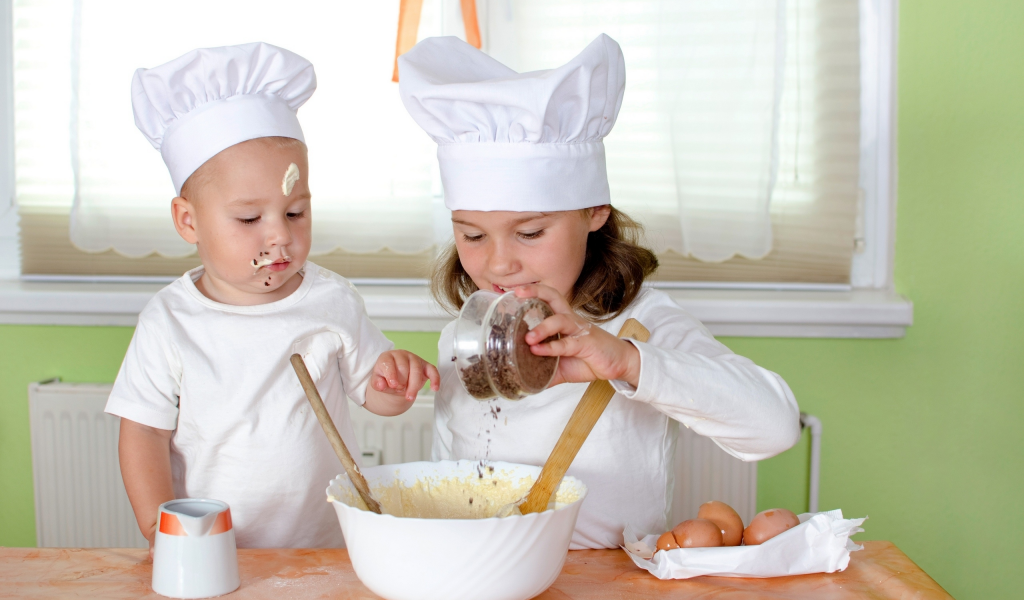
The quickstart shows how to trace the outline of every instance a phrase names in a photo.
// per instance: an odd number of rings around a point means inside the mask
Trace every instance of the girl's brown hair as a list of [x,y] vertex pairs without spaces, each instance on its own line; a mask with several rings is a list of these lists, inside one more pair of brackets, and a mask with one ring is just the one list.
[[[658,261],[655,253],[639,244],[644,230],[642,225],[614,207],[610,207],[610,214],[602,227],[588,235],[584,265],[568,299],[572,307],[597,322],[604,322],[614,318],[633,302],[640,291],[643,281],[657,269]],[[468,296],[478,289],[460,262],[454,241],[442,251],[434,266],[430,282],[431,295],[443,306],[454,312],[459,310]]]

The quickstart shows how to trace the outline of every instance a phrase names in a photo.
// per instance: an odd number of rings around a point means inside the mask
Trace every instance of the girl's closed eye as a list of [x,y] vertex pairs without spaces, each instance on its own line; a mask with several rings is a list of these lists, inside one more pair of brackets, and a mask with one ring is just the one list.
[[238,221],[246,225],[252,225],[260,221],[260,217],[258,216],[254,217],[246,218],[238,218]]
[[531,232],[521,232],[518,234],[521,239],[528,240],[533,240],[543,236],[545,232],[545,229],[541,229]]
[[295,212],[291,212],[287,213],[287,217],[290,219],[295,220],[303,218],[305,215],[305,211],[303,210],[304,211]]
[[468,242],[477,242],[483,239],[483,234],[471,234],[463,233],[462,235],[464,240]]

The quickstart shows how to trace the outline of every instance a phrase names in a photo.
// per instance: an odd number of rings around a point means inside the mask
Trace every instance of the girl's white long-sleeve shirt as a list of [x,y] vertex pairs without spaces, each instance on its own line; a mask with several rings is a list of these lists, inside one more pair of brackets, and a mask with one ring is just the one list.
[[[600,327],[615,335],[627,318],[635,318],[652,333],[647,343],[634,342],[641,355],[641,370],[637,388],[621,381],[611,382],[617,391],[568,471],[590,489],[582,507],[570,548],[612,548],[621,545],[623,527],[628,523],[641,532],[665,531],[673,493],[674,454],[678,422],[711,439],[727,452],[745,462],[766,459],[792,447],[800,437],[799,410],[791,390],[781,377],[736,354],[715,339],[703,325],[662,292],[647,288],[622,314]],[[433,459],[499,460],[539,466],[545,461],[588,384],[562,384],[516,402],[503,399],[478,401],[461,386],[453,358],[454,321],[443,330],[439,342],[440,391],[436,394]]]

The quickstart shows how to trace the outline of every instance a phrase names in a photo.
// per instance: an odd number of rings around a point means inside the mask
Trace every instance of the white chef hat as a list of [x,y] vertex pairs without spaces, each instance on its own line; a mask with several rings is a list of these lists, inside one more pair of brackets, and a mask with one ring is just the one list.
[[610,204],[603,139],[613,127],[623,98],[625,82],[624,60],[619,44],[603,33],[567,64],[555,69],[519,74],[455,37],[426,38],[399,58],[399,86],[402,99],[413,119],[436,141],[446,206],[452,210],[560,211]]
[[208,160],[224,149],[247,140],[276,136],[305,140],[295,112],[312,96],[317,85],[312,64],[301,56],[266,43],[258,42],[233,46],[197,49],[158,67],[136,70],[132,83],[132,102],[136,124],[154,147],[160,151],[178,195],[186,179]]

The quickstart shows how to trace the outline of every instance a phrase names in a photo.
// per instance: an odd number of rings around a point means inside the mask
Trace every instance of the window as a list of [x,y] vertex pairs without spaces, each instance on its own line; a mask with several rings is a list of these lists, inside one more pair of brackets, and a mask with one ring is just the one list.
[[135,68],[161,64],[193,48],[261,40],[291,49],[315,63],[319,89],[299,113],[310,150],[310,183],[315,197],[314,253],[328,253],[342,246],[346,252],[321,261],[348,274],[419,276],[435,243],[433,222],[436,200],[432,143],[406,114],[390,76],[393,59],[397,2],[342,3],[305,0],[287,3],[245,0],[155,2],[24,0],[14,4],[16,191],[21,218],[23,273],[175,275],[198,263],[189,246],[179,239],[170,222],[168,205],[175,192],[159,155],[135,129],[128,92]]
[[[738,281],[848,283],[853,252],[858,194],[859,106],[859,23],[857,2],[847,0],[725,1],[525,0],[515,3],[521,71],[562,62],[599,32],[606,32],[622,44],[627,63],[627,87],[619,121],[606,143],[613,202],[642,219],[662,263],[656,278],[671,281]],[[745,179],[759,174],[749,166],[757,149],[771,149],[773,139],[755,138],[756,146],[723,130],[759,126],[752,104],[732,100],[755,86],[771,87],[765,77],[782,77],[777,113],[774,188],[763,209],[770,214],[768,253],[757,251],[729,258],[711,249],[708,262],[690,256],[684,235],[727,237],[729,228],[741,229],[746,237],[759,237],[758,208],[734,202],[738,195],[753,196]],[[687,231],[688,221],[699,220],[701,201],[745,213],[745,218],[726,219],[724,224],[698,223]],[[770,65],[759,64],[775,42],[785,46],[781,74]],[[666,97],[674,93],[684,98],[674,106],[664,107]],[[782,23],[770,30],[779,9]],[[750,45],[749,39],[769,38],[758,45]],[[733,114],[721,115],[723,102]],[[685,203],[698,208],[686,215]]]
[[[172,4],[98,0],[18,0],[14,6],[16,194],[20,215],[23,274],[177,275],[198,262],[172,228],[166,207],[174,191],[159,156],[133,126],[128,90],[134,68],[160,64],[192,48],[261,40],[286,47],[312,60],[317,70],[320,88],[299,114],[309,143],[315,215],[314,261],[352,277],[423,278],[434,248],[451,234],[440,197],[432,141],[409,119],[390,80],[398,2],[345,3],[304,0],[288,3],[180,0]],[[613,202],[646,224],[651,242],[663,260],[658,280],[848,284],[857,231],[861,114],[859,8],[852,0],[725,1],[712,3],[693,0],[477,0],[485,50],[520,71],[562,64],[603,31],[622,44],[627,66],[627,89],[619,121],[606,142]],[[737,115],[740,133],[746,118],[757,125],[762,141],[754,147],[722,144],[721,104],[711,100],[746,91],[743,58],[728,55],[744,46],[757,63],[758,100],[769,99],[769,114]],[[425,1],[419,36],[462,33],[457,1]],[[725,257],[704,255],[687,242],[707,231],[732,233],[737,222],[768,236],[742,235]],[[752,149],[770,177],[753,185],[743,170],[746,156],[735,148]],[[701,225],[701,208],[711,205],[753,217]],[[76,227],[73,245],[67,234],[77,196]],[[737,198],[759,185],[763,196]]]

